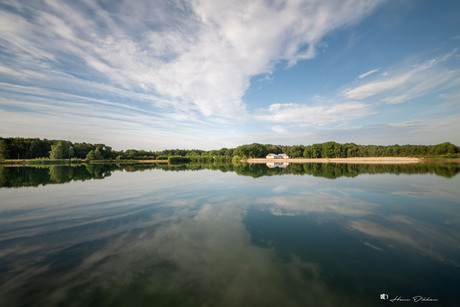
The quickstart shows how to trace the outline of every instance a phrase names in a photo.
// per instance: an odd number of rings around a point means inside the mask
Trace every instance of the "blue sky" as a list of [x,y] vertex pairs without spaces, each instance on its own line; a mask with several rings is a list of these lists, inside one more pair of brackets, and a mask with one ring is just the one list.
[[460,1],[379,1],[375,0],[241,1],[192,0],[188,1],[90,1],[16,1],[0,0],[0,137],[35,137],[107,144],[116,149],[133,148],[151,150],[178,148],[218,149],[256,142],[292,145],[331,141],[364,144],[434,144],[448,141],[460,144]]

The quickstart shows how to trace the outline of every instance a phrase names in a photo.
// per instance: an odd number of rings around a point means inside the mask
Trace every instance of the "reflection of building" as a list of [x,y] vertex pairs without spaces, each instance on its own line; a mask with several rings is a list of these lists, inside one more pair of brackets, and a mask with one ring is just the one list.
[[289,165],[291,164],[287,162],[269,162],[265,164],[268,166],[266,167],[273,168],[285,168]]
[[288,155],[284,154],[285,153],[279,154],[270,153],[265,157],[268,159],[289,159],[290,157]]

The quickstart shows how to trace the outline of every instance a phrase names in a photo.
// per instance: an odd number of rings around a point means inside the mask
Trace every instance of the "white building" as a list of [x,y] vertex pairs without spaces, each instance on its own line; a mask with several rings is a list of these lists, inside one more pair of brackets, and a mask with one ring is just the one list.
[[282,154],[278,154],[278,156],[281,156],[279,157],[283,159],[287,159],[291,158],[287,155],[283,153]]
[[268,159],[280,159],[279,155],[273,153],[269,153],[266,157]]
[[283,153],[284,154],[278,154],[270,153],[265,157],[268,159],[288,159],[291,158],[287,155]]

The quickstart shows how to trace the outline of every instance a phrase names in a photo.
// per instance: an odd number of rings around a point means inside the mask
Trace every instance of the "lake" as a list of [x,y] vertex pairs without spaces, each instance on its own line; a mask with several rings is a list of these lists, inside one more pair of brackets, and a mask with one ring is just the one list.
[[459,306],[460,268],[460,169],[458,164],[372,165],[300,164],[270,168],[265,165],[196,163],[188,165],[96,165],[78,166],[0,167],[0,306],[360,306],[411,305],[416,301],[422,306]]

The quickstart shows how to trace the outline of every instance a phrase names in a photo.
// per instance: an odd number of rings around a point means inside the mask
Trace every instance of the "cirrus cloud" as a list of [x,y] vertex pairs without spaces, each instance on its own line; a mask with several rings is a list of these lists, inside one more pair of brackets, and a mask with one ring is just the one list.
[[[407,67],[391,75],[385,74],[374,80],[347,89],[343,92],[343,96],[348,99],[361,100],[372,98],[378,102],[389,103],[389,104],[400,103],[426,94],[443,88],[457,86],[457,83],[451,81],[459,77],[459,71],[443,67],[441,64],[445,62],[457,54],[457,48],[451,52],[425,61],[408,68]],[[378,71],[379,70],[372,70],[357,77],[362,79]]]
[[78,3],[47,0],[38,2],[21,2],[10,4],[9,9],[1,12],[0,40],[9,60],[3,71],[17,71],[20,75],[25,69],[40,74],[45,87],[54,88],[55,74],[65,71],[68,77],[97,80],[103,84],[136,92],[149,93],[166,98],[175,109],[184,106],[206,116],[216,115],[226,117],[240,116],[245,113],[246,107],[242,97],[250,85],[250,79],[255,75],[271,73],[276,63],[286,60],[292,66],[299,60],[314,58],[316,47],[323,37],[336,29],[356,23],[373,11],[380,1],[316,1],[215,1],[201,0],[166,2],[137,1],[135,5],[125,1],[103,5],[88,1]]
[[257,117],[260,120],[278,123],[293,123],[304,126],[322,126],[336,123],[340,123],[366,116],[374,113],[368,105],[357,102],[348,102],[332,105],[323,105],[311,106],[291,103],[279,104],[271,104],[268,109],[263,111],[264,114]]

